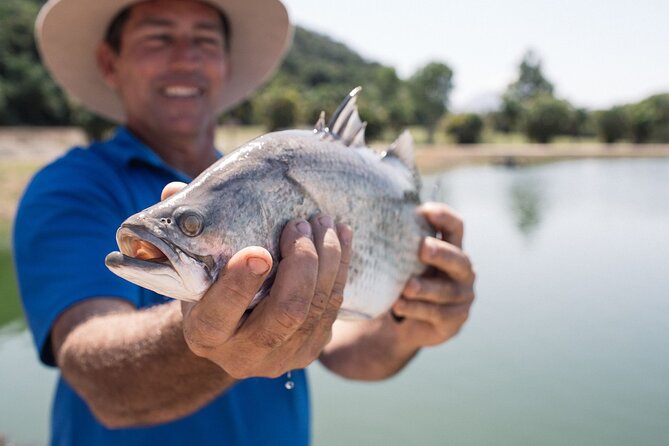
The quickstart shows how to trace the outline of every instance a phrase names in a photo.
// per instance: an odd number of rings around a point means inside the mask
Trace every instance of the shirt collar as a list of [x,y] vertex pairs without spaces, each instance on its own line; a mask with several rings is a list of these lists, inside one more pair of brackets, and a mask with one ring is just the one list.
[[[109,154],[122,165],[127,165],[133,162],[140,162],[161,169],[165,170],[179,177],[181,181],[190,182],[191,178],[184,173],[174,168],[168,164],[153,151],[150,147],[145,144],[128,129],[123,126],[118,126],[115,131],[112,137],[108,142]],[[217,151],[217,158],[223,157],[221,153]]]

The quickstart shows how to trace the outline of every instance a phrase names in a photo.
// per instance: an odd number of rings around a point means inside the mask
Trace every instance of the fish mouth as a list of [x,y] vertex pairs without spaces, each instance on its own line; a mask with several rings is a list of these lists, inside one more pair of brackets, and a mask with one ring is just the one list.
[[113,272],[121,277],[145,288],[150,289],[166,296],[188,301],[198,301],[214,280],[216,275],[216,264],[212,256],[201,256],[188,252],[177,245],[166,239],[159,237],[142,227],[131,225],[123,225],[117,232],[117,242],[120,251],[110,253],[105,260],[107,267]]

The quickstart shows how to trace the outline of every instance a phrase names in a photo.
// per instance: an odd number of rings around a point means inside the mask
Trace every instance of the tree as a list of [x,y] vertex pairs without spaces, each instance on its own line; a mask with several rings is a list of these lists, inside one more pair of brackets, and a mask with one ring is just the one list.
[[634,141],[638,143],[650,142],[661,143],[669,143],[669,93],[664,93],[651,96],[638,103],[631,106],[632,124],[632,132]]
[[10,0],[3,0],[0,5],[0,89],[2,93],[3,111],[0,115],[0,125],[39,124],[43,125],[66,124],[70,118],[70,109],[64,96],[56,86],[40,63],[33,35],[33,24],[40,5],[40,1]]
[[492,114],[493,125],[496,130],[505,133],[510,133],[517,130],[520,126],[521,120],[524,114],[524,107],[522,103],[508,95],[502,97],[500,109]]
[[533,50],[527,50],[518,68],[518,77],[507,88],[502,97],[500,109],[492,115],[493,123],[495,129],[504,133],[508,133],[519,130],[531,101],[540,96],[553,97],[554,87],[552,83],[545,78],[542,69],[542,63],[538,55]]
[[518,79],[509,85],[504,96],[517,101],[522,104],[540,95],[554,96],[554,85],[544,77],[542,69],[542,62],[538,55],[532,50],[528,50],[525,54],[519,66]]
[[394,68],[382,66],[379,66],[375,71],[374,79],[369,88],[366,88],[365,93],[371,93],[369,97],[365,94],[367,104],[373,101],[383,110],[384,119],[383,126],[391,128],[396,133],[397,133],[412,122],[415,114],[411,97],[407,87],[406,83],[399,78]]
[[415,116],[418,123],[426,127],[428,134],[428,141],[433,143],[436,127],[438,122],[448,109],[449,98],[453,87],[452,79],[453,75],[453,71],[445,64],[436,62],[432,62],[417,71],[408,81],[409,90],[415,107]]
[[262,122],[266,127],[268,131],[272,131],[296,127],[297,123],[301,121],[301,113],[302,105],[299,93],[293,88],[287,86],[283,88],[273,88],[266,90],[254,100],[253,110],[258,114],[258,121]]
[[483,120],[478,114],[469,113],[456,115],[450,116],[449,117],[446,124],[446,129],[447,133],[453,136],[459,144],[474,144],[480,141],[483,128]]
[[539,95],[530,101],[525,119],[525,132],[529,139],[541,143],[548,143],[557,135],[565,132],[571,119],[572,109],[570,105],[566,101],[560,100],[548,95]]
[[599,133],[603,141],[610,144],[625,138],[629,135],[631,128],[631,122],[629,110],[625,107],[621,106],[617,106],[599,113],[597,121],[598,123]]

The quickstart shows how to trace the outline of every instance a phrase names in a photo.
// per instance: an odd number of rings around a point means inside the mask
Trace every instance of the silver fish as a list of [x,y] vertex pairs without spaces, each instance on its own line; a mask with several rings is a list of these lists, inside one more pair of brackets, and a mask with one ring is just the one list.
[[117,242],[121,252],[110,252],[105,261],[109,269],[120,277],[169,297],[187,301],[198,301],[216,279],[219,272],[234,253],[247,246],[263,246],[270,252],[274,260],[273,271],[250,306],[254,305],[268,293],[280,258],[279,239],[286,222],[296,218],[308,219],[319,213],[329,214],[338,222],[350,224],[354,235],[352,258],[339,317],[345,319],[369,319],[387,311],[399,296],[409,277],[424,271],[425,267],[417,258],[421,238],[434,232],[416,210],[419,201],[420,180],[415,164],[412,138],[406,130],[384,153],[375,152],[364,144],[365,123],[360,121],[356,104],[359,86],[342,103],[326,127],[323,112],[314,130],[291,130],[269,133],[251,141],[210,167],[177,194],[128,218],[117,231]]

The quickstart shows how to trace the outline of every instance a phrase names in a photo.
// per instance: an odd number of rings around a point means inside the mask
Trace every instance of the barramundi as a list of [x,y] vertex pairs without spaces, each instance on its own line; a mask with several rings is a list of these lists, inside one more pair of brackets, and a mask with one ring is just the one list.
[[279,239],[286,222],[297,218],[308,219],[319,213],[330,215],[338,223],[348,224],[353,229],[353,248],[343,303],[338,316],[343,319],[366,319],[375,317],[388,310],[399,296],[411,275],[423,273],[425,267],[418,259],[421,238],[434,233],[416,207],[420,204],[420,178],[416,168],[412,138],[407,130],[385,151],[375,151],[366,146],[364,135],[366,125],[359,117],[356,102],[360,88],[356,88],[341,104],[326,126],[323,112],[314,130],[288,130],[269,133],[252,140],[212,165],[178,193],[128,218],[118,229],[116,237],[120,252],[112,252],[105,258],[108,268],[122,278],[166,296],[186,301],[198,301],[214,281],[232,255],[247,246],[261,246],[268,250],[274,261],[270,275],[252,303],[252,307],[268,293],[280,257]]

